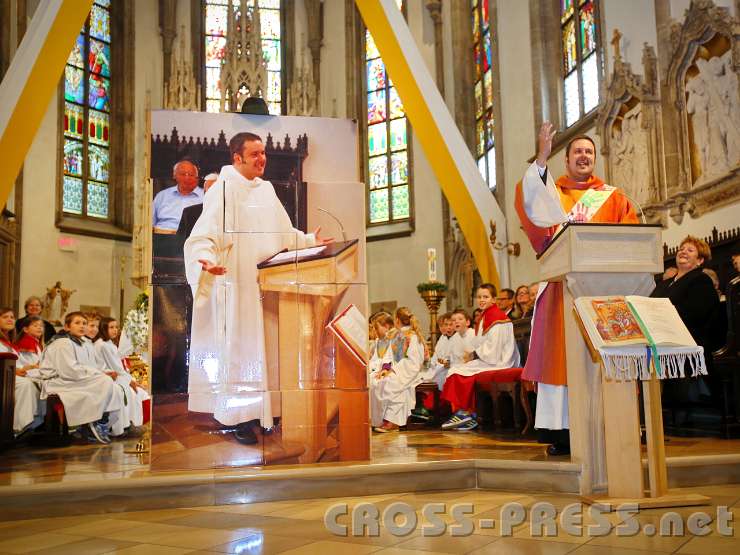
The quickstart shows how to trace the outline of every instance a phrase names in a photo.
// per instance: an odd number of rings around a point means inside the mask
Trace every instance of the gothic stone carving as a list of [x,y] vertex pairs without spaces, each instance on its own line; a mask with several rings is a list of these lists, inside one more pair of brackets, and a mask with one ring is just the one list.
[[623,188],[631,198],[635,199],[642,205],[647,221],[665,223],[662,206],[665,196],[662,148],[663,140],[657,78],[657,61],[653,48],[645,44],[643,51],[643,63],[645,79],[633,73],[629,64],[624,62],[619,51],[619,39],[621,35],[617,30],[612,42],[615,47],[614,70],[609,83],[605,100],[597,122],[597,133],[601,136],[602,153],[606,161],[606,178],[609,183]]
[[716,7],[711,0],[693,0],[685,15],[683,23],[674,22],[671,27],[671,46],[673,52],[667,74],[667,88],[670,97],[664,106],[676,123],[678,131],[676,135],[679,169],[675,183],[668,183],[669,206],[675,219],[680,219],[685,211],[698,216],[715,208],[740,200],[740,91],[738,87],[738,72],[740,68],[740,20],[732,17],[726,8]]

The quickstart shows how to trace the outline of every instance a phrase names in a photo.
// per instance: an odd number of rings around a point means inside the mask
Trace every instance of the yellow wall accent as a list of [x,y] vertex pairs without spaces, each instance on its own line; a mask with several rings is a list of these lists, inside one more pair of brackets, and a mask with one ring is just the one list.
[[[381,54],[383,60],[402,101],[407,115],[413,127],[415,136],[421,143],[427,158],[458,221],[462,232],[473,254],[482,279],[499,286],[499,277],[489,240],[488,219],[484,215],[487,211],[479,209],[481,200],[485,201],[479,190],[477,195],[472,194],[472,187],[484,187],[491,203],[495,206],[496,202],[488,190],[467,147],[454,151],[450,148],[456,146],[450,139],[450,132],[460,135],[457,127],[443,124],[438,116],[451,117],[432,78],[425,79],[418,73],[428,71],[424,64],[415,63],[412,68],[408,58],[409,49],[417,49],[412,39],[409,45],[400,39],[383,6],[398,11],[393,0],[356,0],[357,7]],[[436,95],[435,104],[444,106],[444,115],[430,109],[430,95]],[[473,176],[470,172],[470,167],[462,169],[459,165],[464,163],[472,164],[475,169]],[[502,214],[497,220],[499,230],[504,229]],[[432,83],[433,87],[423,87],[423,81]],[[441,127],[445,127],[446,140],[443,134]],[[461,135],[458,142],[464,145]],[[467,175],[469,183],[462,176]]]
[[[6,202],[16,178],[48,107],[49,102],[56,91],[68,56],[91,8],[92,0],[45,0],[40,3],[23,39],[0,86],[0,110],[9,115],[4,126],[0,127],[0,150],[2,154],[4,167],[0,175],[0,206]],[[10,83],[12,79],[25,79],[25,83]],[[25,65],[30,64],[30,72],[23,71]],[[56,158],[56,152],[48,152],[49,157]]]

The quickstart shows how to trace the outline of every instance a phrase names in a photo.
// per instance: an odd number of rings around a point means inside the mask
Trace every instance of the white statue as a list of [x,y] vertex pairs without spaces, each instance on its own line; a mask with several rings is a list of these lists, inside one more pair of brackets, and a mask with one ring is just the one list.
[[649,199],[649,193],[650,175],[648,165],[647,135],[642,126],[642,118],[641,105],[639,104],[623,115],[620,129],[616,125],[612,127],[612,149],[611,162],[613,166],[611,184],[625,189],[627,193],[641,203]]
[[694,142],[699,153],[699,163],[701,167],[701,175],[697,181],[704,182],[721,176],[737,166],[740,161],[740,99],[738,95],[738,78],[732,67],[731,58],[732,51],[728,51],[721,56],[716,56],[706,60],[702,58],[697,59],[696,63],[699,73],[686,83],[689,95],[687,103],[687,111],[690,115],[694,134]]

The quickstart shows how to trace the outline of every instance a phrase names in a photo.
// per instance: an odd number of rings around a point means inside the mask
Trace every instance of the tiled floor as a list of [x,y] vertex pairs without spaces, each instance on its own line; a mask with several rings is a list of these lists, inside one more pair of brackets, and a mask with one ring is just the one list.
[[[109,445],[74,445],[63,448],[35,448],[28,446],[19,446],[5,451],[0,459],[0,486],[26,484],[135,477],[159,474],[150,464],[149,455],[131,454],[137,440],[115,441]],[[550,460],[567,461],[568,457],[548,457],[544,452],[544,448],[531,437],[522,437],[516,434],[498,435],[488,432],[462,433],[426,429],[390,434],[373,434],[371,462],[379,463],[473,459],[496,459],[534,461]],[[666,444],[667,457],[740,453],[740,440],[723,440],[711,438],[681,438],[671,437]],[[242,458],[239,466],[249,465]],[[173,467],[168,470],[177,472],[179,468]]]
[[[350,498],[319,499],[239,505],[215,506],[4,522],[0,524],[0,553],[98,554],[109,553],[136,554],[233,553],[353,554],[374,553],[392,555],[447,553],[558,555],[568,553],[579,555],[639,555],[647,552],[716,555],[740,553],[740,540],[737,535],[721,536],[712,522],[710,534],[695,538],[687,532],[670,537],[657,534],[651,537],[642,532],[628,536],[620,536],[615,531],[627,526],[617,514],[605,516],[612,528],[610,534],[592,538],[584,531],[596,521],[586,513],[583,518],[584,533],[571,535],[558,526],[554,536],[538,537],[532,535],[530,511],[537,502],[549,502],[559,511],[578,500],[574,497],[471,490],[462,490]],[[332,534],[323,523],[327,508],[345,502],[351,510],[362,502],[374,505],[380,514],[393,503],[402,503],[417,515],[418,526],[405,536],[397,536],[382,524],[374,536],[343,537]],[[442,536],[432,537],[422,534],[420,526],[430,524],[420,512],[428,503],[445,503],[448,511],[441,518],[450,525],[455,523],[450,510],[454,504],[471,503],[474,511],[468,517],[474,526],[472,533],[452,537],[449,526]],[[735,527],[740,527],[740,485],[696,488],[682,490],[711,496],[710,505],[675,510],[685,523],[697,510],[716,515],[718,505],[726,506],[734,513]],[[502,532],[500,513],[503,506],[514,501],[526,509],[526,519],[507,533]],[[640,531],[646,526],[658,526],[662,515],[671,509],[642,511],[635,518]],[[480,519],[494,519],[494,529],[479,529]],[[338,524],[351,524],[348,515],[337,518]],[[395,522],[403,524],[400,516]]]

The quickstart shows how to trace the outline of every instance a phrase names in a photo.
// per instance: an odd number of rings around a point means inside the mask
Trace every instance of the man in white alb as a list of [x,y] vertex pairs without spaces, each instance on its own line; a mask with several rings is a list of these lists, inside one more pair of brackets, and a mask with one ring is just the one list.
[[258,420],[264,428],[272,427],[272,413],[268,391],[262,308],[257,269],[259,263],[283,249],[293,249],[331,242],[318,237],[319,228],[311,235],[294,228],[271,183],[261,179],[266,165],[265,149],[260,136],[250,133],[237,133],[229,143],[232,165],[223,166],[218,179],[204,199],[203,212],[185,243],[184,252],[187,279],[193,291],[193,309],[188,382],[188,409],[193,412],[211,413],[221,425],[236,427],[235,436],[242,444],[256,443],[252,422]]

